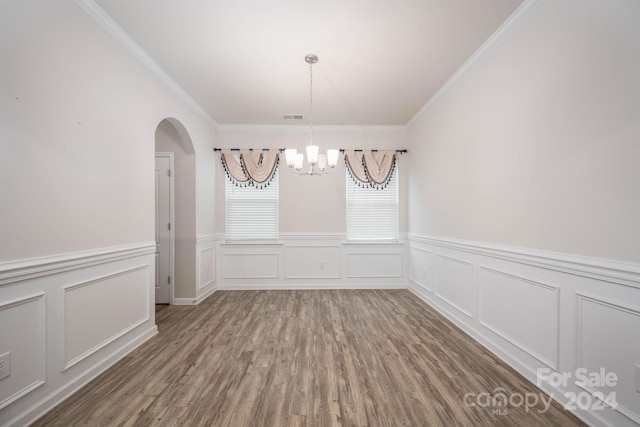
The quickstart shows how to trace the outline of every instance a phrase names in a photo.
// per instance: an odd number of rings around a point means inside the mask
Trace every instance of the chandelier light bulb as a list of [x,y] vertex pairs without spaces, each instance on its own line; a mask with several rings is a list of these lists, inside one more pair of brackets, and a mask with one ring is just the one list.
[[327,155],[325,154],[319,154],[317,160],[317,162],[318,168],[321,172],[325,170],[327,166]]
[[302,169],[303,164],[304,160],[304,154],[302,153],[297,153],[295,156],[294,169],[297,171],[301,171]]
[[285,154],[287,166],[291,168],[294,167],[296,158],[297,150],[295,149],[285,149]]
[[334,168],[337,164],[338,159],[339,155],[339,150],[337,149],[331,149],[327,150],[327,159],[329,167]]
[[317,145],[310,145],[306,147],[306,150],[308,162],[312,166],[316,164],[318,160],[318,156],[319,148]]

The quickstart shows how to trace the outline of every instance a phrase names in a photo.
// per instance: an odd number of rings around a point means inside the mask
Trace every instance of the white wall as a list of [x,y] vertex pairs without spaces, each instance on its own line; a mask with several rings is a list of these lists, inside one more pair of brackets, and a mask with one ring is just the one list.
[[[583,394],[583,402],[597,402],[594,392],[616,393],[617,410],[576,410],[576,414],[593,425],[631,426],[640,424],[640,395],[634,373],[640,362],[640,194],[638,190],[640,149],[640,2],[621,0],[608,1],[535,0],[524,2],[527,12],[473,61],[409,124],[409,227],[410,289],[534,382],[539,367],[574,375],[567,384],[558,386],[543,381],[542,388],[564,404],[572,393]],[[616,387],[581,387],[575,384],[575,370],[580,367],[596,373],[602,368],[619,376]],[[494,390],[466,390],[478,393]]]
[[42,413],[156,333],[153,304],[154,264],[154,147],[156,126],[167,117],[174,118],[184,125],[193,143],[196,155],[196,233],[214,233],[213,122],[202,117],[93,20],[76,2],[62,0],[2,2],[0,13],[0,223],[0,325],[18,325],[18,329],[0,327],[0,353],[12,351],[12,374],[0,382],[0,425],[23,424]]
[[[42,1],[28,5],[16,1],[3,4],[0,58],[2,68],[0,110],[2,155],[0,159],[1,234],[0,260],[8,260],[151,240],[153,235],[153,181],[149,172],[153,170],[154,132],[157,125],[164,117],[176,117],[190,132],[197,154],[210,164],[213,158],[211,153],[212,131],[210,123],[198,116],[104,31],[76,4],[63,1]],[[213,202],[198,205],[198,232],[213,232]],[[205,195],[213,195],[212,176],[205,175],[209,184]]]
[[640,44],[639,7],[637,1],[543,1],[524,21],[523,21],[477,61],[413,123],[409,131],[411,143],[409,229],[413,233],[451,237],[620,260],[640,262],[640,194],[638,190],[640,147]]

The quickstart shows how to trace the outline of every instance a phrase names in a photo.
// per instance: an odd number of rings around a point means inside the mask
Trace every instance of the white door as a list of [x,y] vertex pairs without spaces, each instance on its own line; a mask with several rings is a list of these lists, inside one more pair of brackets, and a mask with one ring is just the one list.
[[171,157],[167,156],[156,156],[155,161],[155,210],[156,270],[155,297],[156,304],[170,304],[171,287],[172,241],[172,237],[171,202],[172,198],[171,189]]

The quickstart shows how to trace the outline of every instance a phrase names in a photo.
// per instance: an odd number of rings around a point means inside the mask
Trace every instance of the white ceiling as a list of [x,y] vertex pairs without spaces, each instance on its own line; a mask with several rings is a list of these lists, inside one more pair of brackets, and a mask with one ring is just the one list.
[[[116,22],[219,124],[308,124],[309,102],[309,66],[304,60],[306,53],[315,53],[320,59],[314,67],[313,100],[313,122],[320,125],[404,125],[508,17],[523,0],[237,0],[94,0],[98,5]],[[304,122],[281,119],[282,113],[305,114]]]

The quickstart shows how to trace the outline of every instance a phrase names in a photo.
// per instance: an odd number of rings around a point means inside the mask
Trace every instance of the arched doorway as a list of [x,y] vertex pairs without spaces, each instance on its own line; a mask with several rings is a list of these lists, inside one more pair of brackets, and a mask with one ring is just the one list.
[[195,294],[196,281],[195,234],[195,154],[191,138],[182,124],[175,118],[166,118],[159,123],[155,132],[156,174],[156,304],[173,304],[175,298],[187,298]]

